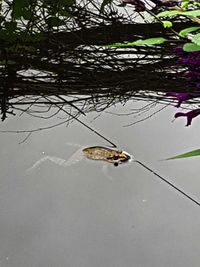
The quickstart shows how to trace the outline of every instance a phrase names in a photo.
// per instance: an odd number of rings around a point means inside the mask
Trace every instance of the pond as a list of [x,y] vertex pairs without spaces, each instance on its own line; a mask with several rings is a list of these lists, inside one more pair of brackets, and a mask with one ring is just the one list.
[[[199,240],[200,210],[198,206],[138,164],[133,162],[121,165],[117,167],[105,162],[83,159],[70,166],[64,167],[47,160],[28,171],[37,161],[45,156],[59,157],[66,160],[78,150],[81,146],[85,147],[97,145],[105,146],[109,144],[94,133],[76,121],[68,126],[64,125],[46,130],[33,133],[25,140],[28,134],[17,134],[1,133],[0,144],[1,167],[0,184],[0,235],[1,239],[0,248],[0,265],[14,267],[30,266],[91,267],[148,267],[173,266],[180,267],[199,267]],[[184,127],[185,119],[177,119],[172,123],[175,107],[171,106],[143,121],[128,127],[123,127],[141,118],[125,115],[118,116],[115,114],[128,113],[131,109],[138,108],[140,104],[129,101],[125,106],[119,104],[101,113],[90,112],[85,119],[83,115],[79,118],[105,136],[120,148],[126,151],[197,200],[200,202],[199,158],[165,161],[168,157],[194,149],[199,147],[199,135],[200,125],[197,118],[190,127]],[[0,125],[0,130],[18,130],[35,129],[59,122],[62,114],[49,120],[39,120],[25,114],[21,116],[11,117]]]

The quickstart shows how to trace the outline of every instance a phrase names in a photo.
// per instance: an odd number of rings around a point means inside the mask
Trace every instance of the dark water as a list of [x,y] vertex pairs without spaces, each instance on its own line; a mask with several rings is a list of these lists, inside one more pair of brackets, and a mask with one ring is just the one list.
[[[63,126],[46,131],[40,131],[32,134],[26,141],[19,145],[27,135],[1,134],[0,143],[1,166],[0,186],[0,266],[23,267],[47,267],[51,266],[68,267],[162,267],[174,266],[179,267],[199,267],[199,242],[200,208],[161,181],[156,177],[135,163],[116,168],[109,164],[104,171],[103,163],[83,160],[75,164],[65,168],[50,161],[46,161],[31,171],[27,171],[34,163],[45,155],[68,159],[78,148],[77,144],[84,146],[95,145],[108,145],[103,140],[75,121],[67,128]],[[199,158],[173,161],[160,161],[160,160],[192,149],[199,148],[199,135],[200,125],[197,117],[191,127],[186,128],[184,118],[171,123],[175,111],[173,107],[169,108],[142,123],[127,127],[122,126],[138,119],[130,116],[116,116],[104,113],[94,121],[90,125],[104,134],[121,148],[127,151],[175,184],[198,200],[200,195]],[[59,120],[48,121],[33,119],[25,115],[21,117],[11,118],[1,125],[0,129],[30,129],[54,123]],[[115,112],[129,111],[134,105],[130,102],[125,108],[120,106],[111,109]],[[89,122],[98,114],[92,113],[84,120]]]

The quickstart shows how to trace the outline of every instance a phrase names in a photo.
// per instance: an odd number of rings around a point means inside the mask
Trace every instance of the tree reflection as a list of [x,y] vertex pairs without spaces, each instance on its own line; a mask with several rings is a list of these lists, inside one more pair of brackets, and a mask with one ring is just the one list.
[[[194,88],[189,84],[185,87],[188,78],[184,75],[186,68],[176,63],[180,56],[174,50],[180,42],[173,38],[173,33],[165,29],[158,23],[151,24],[135,22],[142,14],[118,7],[115,2],[108,4],[91,1],[89,5],[87,1],[58,1],[59,5],[50,1],[23,2],[24,6],[15,1],[13,6],[7,1],[2,12],[11,12],[12,22],[6,15],[2,16],[2,28],[0,32],[1,45],[0,64],[0,90],[1,118],[3,122],[10,115],[14,115],[16,111],[25,112],[32,116],[47,119],[64,110],[68,117],[67,122],[77,117],[81,114],[85,115],[91,111],[101,112],[117,103],[125,104],[128,100],[150,100],[154,103],[161,103],[166,104],[173,103],[173,100],[165,97],[165,93],[171,91],[175,88],[177,92],[189,91]],[[117,42],[127,42],[142,38],[155,37],[165,35],[170,39],[165,45],[116,48],[109,48],[105,46]],[[189,21],[183,20],[174,21],[174,30],[178,31],[193,24]],[[197,101],[192,98],[191,103]]]

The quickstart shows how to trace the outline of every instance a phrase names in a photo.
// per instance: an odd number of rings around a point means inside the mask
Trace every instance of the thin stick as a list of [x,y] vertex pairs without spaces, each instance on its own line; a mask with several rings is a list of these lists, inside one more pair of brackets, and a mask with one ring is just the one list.
[[62,97],[58,95],[55,96],[60,99],[69,105],[75,108],[76,109],[85,116],[87,115],[80,109],[71,102],[68,101]]
[[74,119],[87,128],[100,137],[109,143],[115,148],[117,147],[116,145],[104,136],[98,132],[94,129],[89,126],[85,123],[80,120],[75,116],[64,109],[58,105],[55,105],[72,118]]
[[196,201],[195,199],[191,197],[186,193],[167,180],[163,177],[161,176],[157,173],[141,162],[137,160],[134,160],[134,162],[138,163],[146,169],[151,172],[156,176],[166,183],[170,186],[172,187],[183,195],[187,198],[191,200],[193,202],[199,206],[200,206],[200,202]]
[[80,123],[87,128],[100,137],[109,143],[115,148],[118,147],[116,145],[104,136],[89,126],[77,118],[71,114],[69,114],[71,117]]

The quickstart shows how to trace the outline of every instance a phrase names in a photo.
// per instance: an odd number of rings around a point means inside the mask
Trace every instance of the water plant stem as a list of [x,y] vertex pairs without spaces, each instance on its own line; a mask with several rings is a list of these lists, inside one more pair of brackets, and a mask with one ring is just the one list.
[[117,146],[107,138],[100,133],[96,131],[96,130],[89,126],[85,123],[72,114],[67,111],[58,105],[55,105],[61,110],[75,120],[81,124],[85,127],[90,130],[97,135],[112,145],[112,147],[116,148]]
[[152,173],[160,179],[166,183],[170,186],[172,187],[187,198],[193,202],[197,205],[200,206],[200,202],[197,201],[182,190],[177,187],[172,183],[170,182],[166,179],[154,171],[150,168],[140,161],[136,160],[133,161],[139,164],[146,169]]

